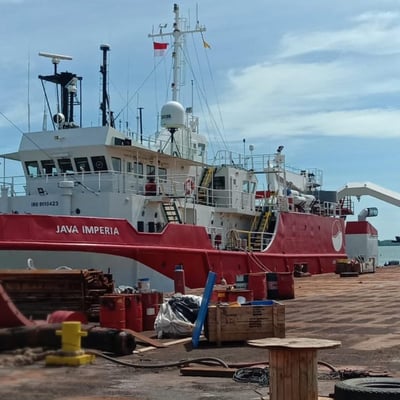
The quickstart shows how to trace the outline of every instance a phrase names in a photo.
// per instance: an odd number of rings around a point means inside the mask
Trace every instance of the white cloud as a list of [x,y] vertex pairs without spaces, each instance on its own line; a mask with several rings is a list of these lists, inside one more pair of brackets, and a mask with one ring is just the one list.
[[396,54],[400,52],[400,13],[390,12],[369,12],[360,15],[352,19],[357,25],[342,30],[320,31],[316,31],[285,34],[280,43],[280,50],[276,57],[290,57],[302,55],[312,52],[332,51],[343,52],[353,52],[376,55],[383,54]]

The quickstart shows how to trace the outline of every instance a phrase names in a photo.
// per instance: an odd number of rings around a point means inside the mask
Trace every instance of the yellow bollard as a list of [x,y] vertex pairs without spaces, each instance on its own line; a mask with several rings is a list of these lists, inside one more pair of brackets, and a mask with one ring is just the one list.
[[81,348],[81,336],[87,336],[87,331],[81,331],[81,322],[67,321],[62,323],[62,329],[56,331],[56,335],[61,336],[62,349],[55,354],[46,357],[46,365],[67,365],[76,366],[89,363],[93,361],[95,357],[94,355],[86,354]]

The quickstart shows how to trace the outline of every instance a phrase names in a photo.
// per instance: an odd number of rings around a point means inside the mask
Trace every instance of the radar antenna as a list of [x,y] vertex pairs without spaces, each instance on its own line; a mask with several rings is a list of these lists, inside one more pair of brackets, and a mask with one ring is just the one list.
[[[57,106],[57,111],[52,120],[53,122],[53,127],[55,123],[59,129],[73,128],[77,127],[74,121],[74,105],[81,105],[80,98],[77,101],[77,84],[81,82],[82,78],[74,74],[67,72],[58,73],[57,67],[61,60],[72,60],[71,56],[45,52],[39,52],[39,56],[50,58],[54,66],[54,74],[46,76],[39,75],[39,79],[41,79],[43,86],[43,81],[47,81],[56,84]],[[61,96],[60,95],[58,86],[60,85],[61,89]],[[50,105],[48,105],[49,110],[51,115]],[[60,97],[61,97],[61,108],[60,105]],[[44,91],[46,95],[45,88]]]

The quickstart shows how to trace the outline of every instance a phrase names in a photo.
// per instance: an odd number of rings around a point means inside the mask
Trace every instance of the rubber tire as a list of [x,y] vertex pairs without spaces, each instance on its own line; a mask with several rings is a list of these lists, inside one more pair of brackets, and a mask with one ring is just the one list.
[[345,380],[335,384],[334,399],[337,400],[396,400],[400,399],[400,379],[379,377],[377,378],[358,378]]

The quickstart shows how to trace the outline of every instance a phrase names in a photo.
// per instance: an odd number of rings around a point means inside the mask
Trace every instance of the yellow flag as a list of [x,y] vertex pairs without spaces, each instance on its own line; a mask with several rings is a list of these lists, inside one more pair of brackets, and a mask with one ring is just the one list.
[[211,47],[203,38],[203,44],[204,48],[211,48]]

